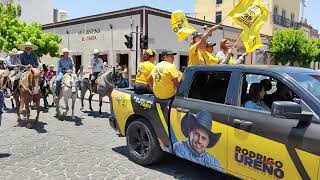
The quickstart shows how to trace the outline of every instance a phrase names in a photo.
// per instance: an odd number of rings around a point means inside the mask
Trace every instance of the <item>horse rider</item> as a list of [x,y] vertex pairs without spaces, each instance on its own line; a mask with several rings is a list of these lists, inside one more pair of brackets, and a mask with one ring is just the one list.
[[73,61],[69,56],[70,50],[66,48],[63,48],[61,52],[61,59],[59,60],[57,65],[58,69],[56,80],[56,97],[57,99],[60,94],[61,88],[61,83],[63,79],[64,75],[65,74],[69,71],[67,70],[72,70],[74,73],[75,69],[74,69],[75,67]]
[[96,49],[94,49],[94,51],[90,54],[94,56],[93,59],[91,59],[89,68],[92,69],[91,82],[91,87],[94,92],[96,88],[96,84],[95,82],[99,75],[103,70],[104,69],[103,65],[103,61],[100,57],[100,51]]
[[20,56],[23,52],[24,51],[20,51],[15,48],[14,47],[11,51],[10,50],[8,54],[10,55],[6,58],[5,64],[6,62],[6,68],[10,71],[14,70],[14,67],[19,64],[20,64],[19,54]]
[[[20,64],[24,66],[26,66],[30,64],[34,68],[39,68],[39,64],[37,55],[32,51],[39,49],[38,48],[38,46],[34,45],[30,42],[26,42],[26,43],[19,46],[19,50],[20,49],[24,51],[20,56]],[[14,96],[17,92],[18,87],[19,83],[19,81],[23,72],[19,72],[16,76],[13,85],[13,94]]]

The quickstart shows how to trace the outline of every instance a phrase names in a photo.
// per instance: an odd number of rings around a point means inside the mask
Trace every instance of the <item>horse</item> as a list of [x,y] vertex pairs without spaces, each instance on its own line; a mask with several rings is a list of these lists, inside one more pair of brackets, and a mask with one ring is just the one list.
[[[40,82],[41,74],[39,70],[35,68],[34,67],[33,69],[31,65],[27,65],[29,66],[26,66],[25,72],[22,73],[19,84],[19,92],[14,95],[15,103],[16,101],[17,109],[18,121],[21,119],[20,114],[24,109],[26,112],[26,118],[27,128],[32,128],[33,124],[37,122],[38,122],[39,118],[40,110]],[[37,113],[37,115],[34,122],[33,123],[30,119],[30,104],[32,101],[34,102],[36,107]]]
[[97,79],[96,82],[97,89],[96,92],[93,92],[91,88],[91,82],[88,76],[84,76],[84,77],[81,82],[81,102],[82,106],[81,111],[84,107],[84,98],[87,91],[89,91],[89,107],[91,111],[93,111],[92,106],[92,99],[95,93],[99,95],[99,112],[101,115],[102,111],[101,112],[102,104],[102,98],[106,96],[109,98],[110,103],[111,105],[111,93],[114,87],[115,79],[115,71],[113,68],[109,68],[100,74]]
[[72,99],[72,119],[74,119],[74,113],[75,103],[78,96],[77,92],[78,90],[78,85],[77,87],[78,82],[77,75],[71,71],[68,71],[64,76],[62,82],[62,88],[60,93],[58,97],[55,93],[56,87],[56,77],[53,77],[50,82],[50,87],[52,94],[54,98],[54,102],[56,106],[56,114],[58,117],[61,116],[60,110],[59,109],[60,104],[60,100],[63,96],[65,102],[66,110],[66,111],[61,115],[66,116],[69,110],[68,100],[71,99]]
[[[6,96],[7,95],[12,92],[12,83],[10,77],[10,71],[6,69],[1,69],[0,72],[0,88],[3,92]],[[12,98],[11,100],[12,108],[14,108],[14,103]],[[4,106],[6,109],[6,105],[4,102]]]

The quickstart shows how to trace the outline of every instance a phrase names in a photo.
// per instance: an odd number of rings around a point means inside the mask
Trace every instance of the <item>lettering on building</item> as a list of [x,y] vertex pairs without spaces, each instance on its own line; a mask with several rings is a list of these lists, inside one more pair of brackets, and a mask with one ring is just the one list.
[[89,29],[85,30],[83,29],[78,32],[78,35],[81,36],[81,40],[84,41],[98,40],[97,39],[97,35],[101,33],[101,29],[99,28],[92,28],[94,29]]

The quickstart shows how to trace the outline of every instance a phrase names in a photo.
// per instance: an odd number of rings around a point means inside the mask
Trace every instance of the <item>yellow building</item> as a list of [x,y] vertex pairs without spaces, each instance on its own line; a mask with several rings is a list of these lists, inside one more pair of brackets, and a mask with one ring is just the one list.
[[[299,20],[300,4],[301,0],[261,0],[269,10],[270,14],[268,20],[262,28],[261,33],[267,35],[272,36],[273,33],[279,29],[291,27],[296,28]],[[218,23],[223,20],[222,24],[228,26],[239,27],[232,22],[230,17],[226,17],[232,9],[240,0],[195,0],[195,14],[196,18]]]

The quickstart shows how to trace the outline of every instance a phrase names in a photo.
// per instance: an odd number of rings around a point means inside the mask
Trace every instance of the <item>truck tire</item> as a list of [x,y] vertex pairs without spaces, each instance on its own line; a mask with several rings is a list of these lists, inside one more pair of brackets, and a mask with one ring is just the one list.
[[126,133],[126,137],[127,145],[129,152],[129,158],[136,163],[144,166],[149,165],[150,165],[159,161],[162,157],[164,153],[161,148],[158,141],[157,137],[150,123],[143,119],[139,118],[130,123],[127,129]]

